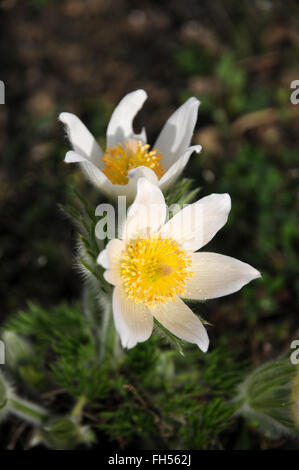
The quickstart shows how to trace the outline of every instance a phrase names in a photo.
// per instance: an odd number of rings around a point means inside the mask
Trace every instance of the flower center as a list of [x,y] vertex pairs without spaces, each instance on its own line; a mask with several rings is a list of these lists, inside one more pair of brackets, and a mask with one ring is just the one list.
[[160,163],[162,156],[155,148],[149,151],[150,145],[131,139],[126,141],[124,145],[120,144],[108,148],[102,158],[105,165],[104,169],[102,171],[113,184],[119,184],[124,185],[129,183],[128,172],[133,169],[141,166],[145,166],[152,169],[156,174],[158,178],[161,178],[165,171]]
[[163,239],[159,236],[153,235],[148,238],[138,238],[127,243],[120,262],[121,277],[123,281],[123,286],[129,298],[136,303],[143,303],[148,305],[152,305],[156,303],[165,303],[174,299],[177,294],[183,295],[185,290],[185,283],[192,277],[193,273],[191,270],[191,258],[185,250],[180,249],[176,241],[169,239]]

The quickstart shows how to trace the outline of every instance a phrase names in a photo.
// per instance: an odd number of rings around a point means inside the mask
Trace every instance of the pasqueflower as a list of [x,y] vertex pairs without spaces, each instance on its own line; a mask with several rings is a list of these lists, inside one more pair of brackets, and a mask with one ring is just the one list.
[[210,241],[227,220],[231,205],[229,194],[213,194],[203,198],[195,203],[185,207],[165,223],[167,210],[164,198],[160,189],[145,178],[139,178],[137,186],[137,195],[129,210],[120,238],[109,241],[105,249],[99,254],[98,263],[105,268],[104,279],[114,286],[112,303],[115,326],[120,336],[123,347],[132,348],[139,342],[147,340],[152,334],[154,318],[174,335],[188,342],[197,344],[205,353],[208,349],[209,341],[206,329],[199,318],[195,315],[182,299],[203,300],[220,297],[233,293],[252,280],[260,277],[260,273],[249,265],[231,257],[209,252],[196,252]]
[[142,106],[147,97],[145,90],[137,90],[126,95],[115,108],[107,128],[107,135],[106,150],[103,151],[93,136],[77,116],[73,114],[64,112],[60,114],[59,119],[65,124],[67,133],[73,150],[68,152],[65,157],[65,163],[80,163],[83,170],[86,175],[94,185],[111,198],[115,198],[120,195],[124,195],[132,200],[136,194],[136,182],[141,177],[145,177],[164,190],[176,180],[186,165],[193,151],[200,152],[201,145],[189,146],[196,122],[199,102],[196,98],[190,98],[170,116],[152,148],[147,142],[145,128],[138,135],[134,132],[132,123],[135,116]]

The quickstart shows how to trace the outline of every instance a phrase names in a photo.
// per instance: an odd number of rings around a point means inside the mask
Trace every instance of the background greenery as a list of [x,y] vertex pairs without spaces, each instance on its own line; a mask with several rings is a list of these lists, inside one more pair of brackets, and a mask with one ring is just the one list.
[[[111,111],[122,96],[133,89],[144,88],[150,97],[136,121],[136,127],[146,126],[150,143],[154,140],[164,122],[174,109],[190,96],[199,97],[201,104],[194,142],[203,145],[203,153],[193,157],[184,175],[194,179],[193,187],[201,187],[201,196],[214,192],[229,192],[232,198],[232,211],[228,223],[207,249],[234,256],[251,264],[262,272],[262,278],[235,295],[201,304],[199,313],[210,322],[211,354],[221,354],[215,346],[237,352],[238,362],[257,366],[288,350],[292,339],[299,338],[297,265],[298,220],[297,214],[299,105],[290,104],[290,81],[299,78],[299,7],[296,1],[254,1],[250,2],[177,0],[161,2],[147,1],[109,0],[4,0],[1,4],[1,78],[6,84],[6,104],[0,107],[0,149],[2,162],[0,177],[1,239],[0,246],[1,268],[0,296],[1,300],[1,324],[21,309],[27,309],[28,299],[53,312],[61,302],[79,302],[82,278],[75,268],[75,231],[57,206],[67,202],[69,185],[75,186],[95,205],[99,200],[98,194],[83,178],[79,169],[62,163],[68,146],[62,127],[56,120],[60,111],[77,113],[104,145],[105,130]],[[125,407],[119,407],[120,418],[113,434],[109,414],[119,400],[111,382],[112,401],[108,403],[98,425],[100,436],[119,446],[131,446],[139,426],[139,446],[150,446],[155,432],[137,413],[132,423]],[[254,427],[240,422],[215,445],[227,448],[262,448],[276,446],[298,446],[285,438],[274,444],[257,434]],[[207,446],[206,437],[190,431],[202,426],[197,421],[188,425],[191,436],[179,436],[191,449]],[[7,447],[21,424],[16,418],[3,429],[1,446]],[[59,387],[72,389],[59,374],[61,364],[55,364],[52,372]],[[206,401],[202,399],[184,404],[191,417],[195,415],[192,406],[203,407]],[[194,358],[192,348],[187,359],[196,367],[201,367],[201,357]],[[148,344],[137,348],[146,355],[157,339],[153,338]],[[128,370],[140,366],[134,362],[134,351],[128,355]],[[217,403],[212,399],[205,408],[208,417]],[[170,398],[179,402],[168,406],[183,406],[179,392]],[[216,413],[225,420],[231,411],[226,408]],[[63,399],[54,403],[58,410],[68,407]],[[224,371],[234,370],[234,359],[229,359]],[[15,443],[22,446],[26,440],[26,433]],[[169,399],[159,384],[162,401]],[[138,410],[138,400],[126,389]],[[56,328],[64,334],[63,322]],[[242,435],[242,444],[236,438],[237,433]],[[187,428],[181,425],[180,432],[184,433]],[[168,414],[165,401],[161,406]],[[128,422],[123,430],[119,424]]]

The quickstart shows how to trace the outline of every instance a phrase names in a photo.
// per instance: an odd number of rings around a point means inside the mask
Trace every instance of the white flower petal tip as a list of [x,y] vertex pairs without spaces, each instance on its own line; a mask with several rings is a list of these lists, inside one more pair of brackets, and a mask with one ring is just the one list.
[[147,100],[148,96],[145,90],[141,89],[138,89],[134,91],[133,90],[132,95],[133,93],[136,98],[138,96],[139,101],[140,99],[140,103],[142,100],[142,106],[146,100]]
[[217,298],[229,295],[240,290],[244,286],[253,280],[261,277],[260,272],[248,264],[231,257],[211,252],[198,252],[191,255],[193,276],[187,283],[185,289],[184,298],[192,300],[205,300]]
[[147,98],[147,94],[142,88],[125,95],[114,110],[108,125],[107,132],[107,147],[112,147],[120,143],[122,144],[127,140],[131,138],[145,142],[147,137],[144,128],[140,134],[135,134],[133,128],[133,121],[136,115],[142,107]]
[[216,200],[217,198],[219,202],[219,208],[221,207],[224,213],[225,211],[227,214],[228,215],[231,210],[231,198],[229,194],[228,193],[224,193],[222,194],[214,194],[213,197],[214,195]]
[[146,178],[142,177],[138,179],[137,186],[137,193],[134,202],[129,208],[126,221],[123,227],[122,235],[122,239],[128,239],[133,238],[143,233],[152,233],[157,232],[164,223],[166,218],[167,210],[164,197],[161,189]]
[[[189,108],[189,110],[193,108],[196,109],[197,112],[201,103],[199,99],[195,97],[191,97],[180,107],[182,108],[184,106]],[[180,109],[179,107],[178,109]]]
[[169,302],[165,304],[157,304],[154,306],[149,308],[153,316],[167,329],[176,336],[181,339],[190,343],[195,344],[204,352],[208,351],[209,343],[209,339],[206,328],[201,321],[181,299],[177,297],[174,302]]
[[164,167],[167,170],[181,157],[188,147],[189,147],[196,123],[198,111],[199,102],[195,97],[190,98],[173,113],[168,119],[158,137],[154,146],[156,148],[162,153],[162,163]]
[[161,228],[160,232],[163,237],[170,237],[177,241],[185,250],[196,251],[206,245],[227,222],[229,212],[231,208],[231,200],[229,194],[213,194],[203,198],[196,202],[184,208],[180,211]]
[[196,114],[198,113],[198,109],[201,104],[201,101],[198,99],[194,97],[189,98],[186,103],[190,102],[190,109],[193,109],[196,113]]
[[105,249],[101,251],[97,258],[97,264],[101,265],[104,269],[109,269],[109,262],[107,249]]
[[250,271],[251,275],[250,273],[251,278],[249,282],[252,280],[258,279],[263,277],[262,276],[261,272],[260,272],[251,266],[249,265],[247,266],[251,268]]
[[240,286],[238,290],[239,290],[246,285],[252,281],[258,279],[262,277],[260,272],[247,263],[244,263],[240,261],[240,263],[242,263],[244,271],[240,277]]
[[208,351],[210,342],[208,334],[206,329],[202,322],[199,320],[201,324],[202,327],[198,336],[198,340],[195,342],[194,340],[194,342],[204,354],[205,353]]
[[68,151],[65,156],[64,162],[69,163],[75,163],[82,162],[86,162],[86,158],[85,158],[77,153],[73,151]]
[[156,174],[153,170],[149,168],[144,166],[140,166],[129,171],[128,173],[128,177],[131,181],[135,181],[137,182],[140,178],[144,177],[145,178],[151,182],[156,185],[158,185],[159,180]]
[[100,252],[97,259],[97,263],[106,269],[115,268],[117,264],[122,251],[124,247],[124,245],[122,241],[118,239],[111,239],[107,244],[105,249]]
[[207,353],[207,352],[209,348],[209,343],[210,345],[208,334],[207,337],[205,340],[206,341],[202,341],[198,343],[197,342],[197,346],[201,349],[203,353]]
[[98,166],[101,158],[103,154],[102,150],[98,144],[93,136],[83,123],[76,115],[71,113],[64,112],[60,113],[58,118],[65,126],[68,138],[71,144],[74,151],[79,154],[83,156],[88,160]]
[[115,286],[121,284],[120,276],[113,270],[108,269],[104,272],[103,276],[107,283],[108,283]]
[[196,146],[189,147],[176,161],[171,167],[167,170],[159,181],[159,185],[163,190],[175,183],[175,182],[183,171],[187,164],[191,155],[193,152],[200,153],[202,149],[201,145],[194,145]]
[[192,146],[190,147],[190,151],[192,148],[192,151],[196,151],[194,152],[199,153],[202,151],[202,147],[199,143],[198,145]]
[[76,117],[73,113],[63,112],[61,112],[58,117],[58,120],[65,124],[68,124],[70,120],[74,117]]
[[68,116],[70,113],[65,112],[61,112],[58,117],[58,120],[65,124],[67,123]]

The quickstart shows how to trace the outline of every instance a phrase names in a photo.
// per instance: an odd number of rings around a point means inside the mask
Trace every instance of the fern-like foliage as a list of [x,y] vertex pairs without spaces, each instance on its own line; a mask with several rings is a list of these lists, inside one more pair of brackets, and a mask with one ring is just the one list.
[[[26,358],[26,365],[21,378],[23,389],[34,390],[34,397],[38,392],[46,395],[62,389],[67,404],[83,396],[86,402],[86,416],[83,423],[92,425],[100,441],[104,435],[121,447],[137,446],[141,448],[154,448],[158,447],[183,449],[221,447],[221,431],[230,427],[234,409],[228,392],[239,382],[242,372],[240,366],[234,359],[230,358],[225,348],[213,351],[209,357],[197,350],[195,355],[193,348],[186,349],[184,358],[173,349],[169,349],[168,339],[155,334],[146,342],[140,344],[120,357],[112,368],[108,355],[100,365],[97,354],[96,343],[91,329],[78,304],[71,305],[63,304],[48,311],[38,305],[30,303],[27,311],[21,311],[14,315],[3,327],[3,331],[14,331],[23,341],[30,342],[31,353]],[[10,372],[19,381],[18,372],[24,364],[21,356]],[[32,369],[41,379],[36,385],[32,379]],[[211,378],[217,369],[218,379],[217,383]]]

